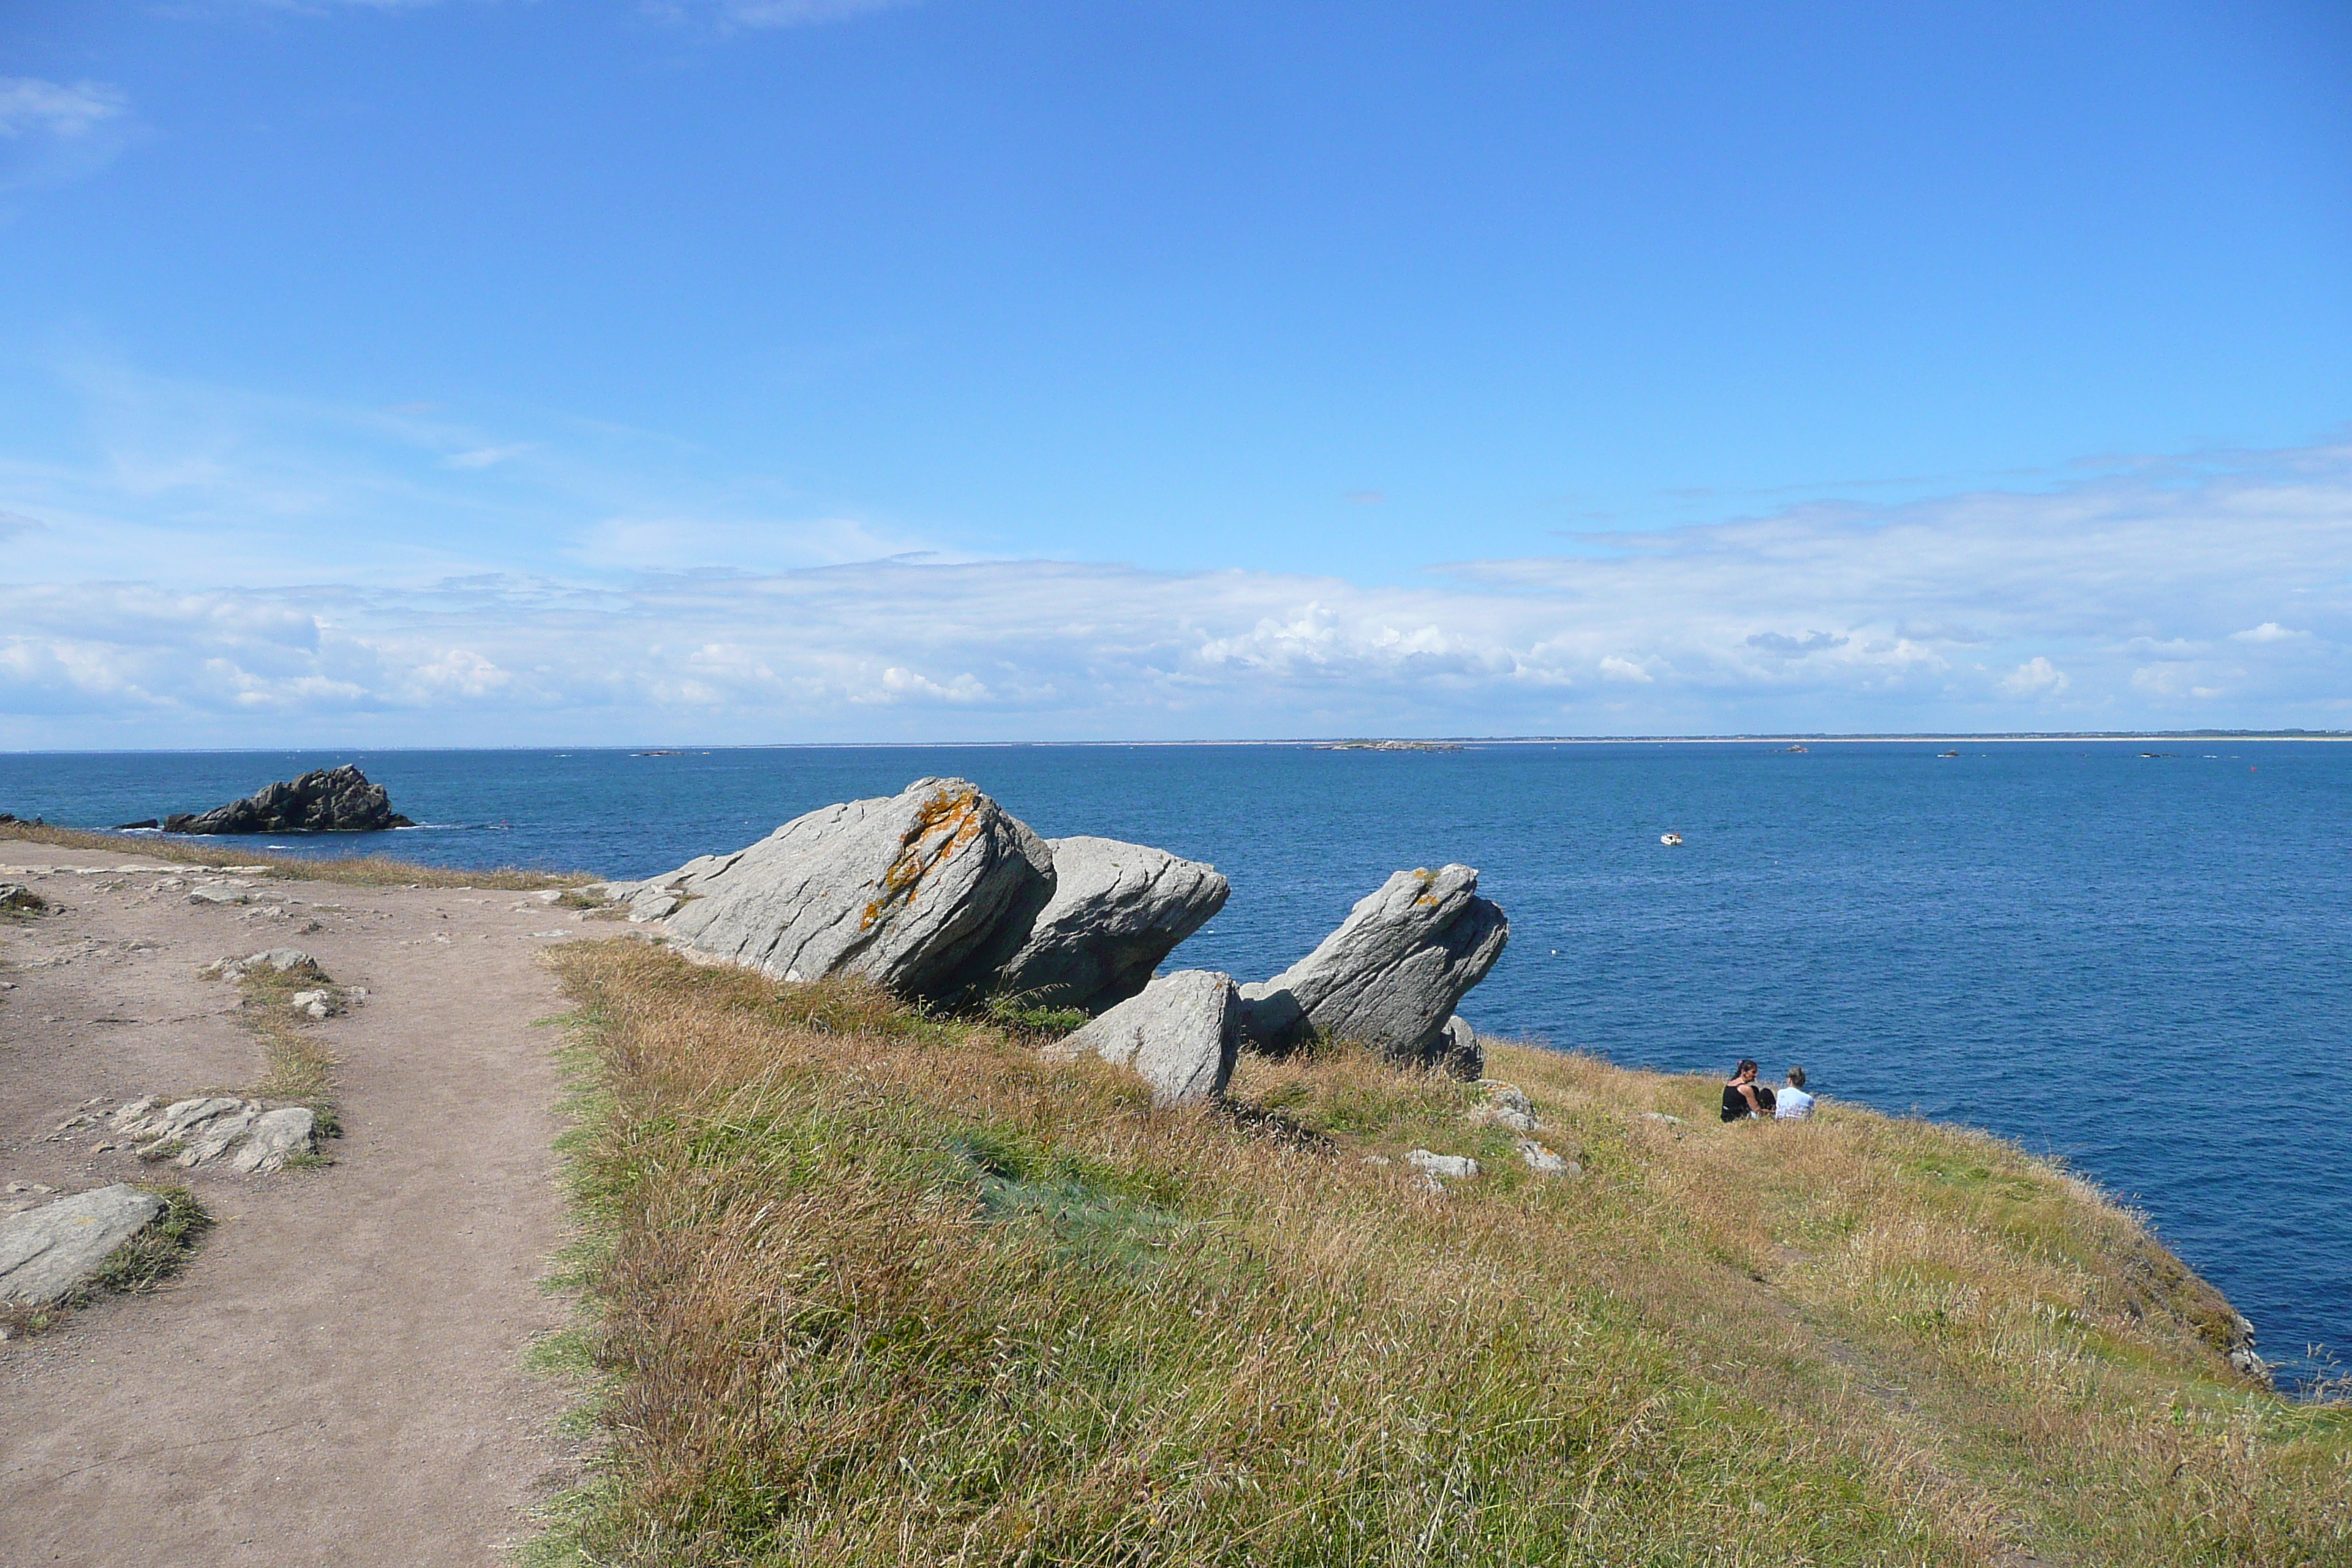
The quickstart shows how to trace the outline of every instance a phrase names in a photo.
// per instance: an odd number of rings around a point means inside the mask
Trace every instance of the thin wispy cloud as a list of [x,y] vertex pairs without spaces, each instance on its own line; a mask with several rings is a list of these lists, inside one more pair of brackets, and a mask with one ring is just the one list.
[[67,83],[26,77],[0,77],[0,194],[65,184],[101,170],[129,144],[137,125],[127,95],[110,84],[87,80]]
[[792,28],[843,22],[913,5],[919,0],[650,0],[642,7],[646,15],[662,21],[678,24],[700,23],[725,31]]

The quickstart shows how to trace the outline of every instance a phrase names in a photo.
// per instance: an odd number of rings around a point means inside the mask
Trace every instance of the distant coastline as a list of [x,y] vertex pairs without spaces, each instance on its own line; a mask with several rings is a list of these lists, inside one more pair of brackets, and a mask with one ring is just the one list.
[[2352,731],[2233,730],[1984,732],[1944,731],[1840,733],[1791,731],[1694,734],[1587,735],[1309,736],[1270,738],[854,741],[681,742],[650,745],[643,742],[551,743],[527,746],[351,744],[329,742],[297,745],[131,748],[0,748],[0,756],[187,755],[285,755],[331,752],[373,755],[415,752],[622,752],[653,758],[723,751],[1008,749],[1065,747],[1121,748],[1251,746],[1374,751],[1437,751],[1475,746],[1772,743],[1778,744],[2147,742],[2196,741],[2242,742],[2352,742]]

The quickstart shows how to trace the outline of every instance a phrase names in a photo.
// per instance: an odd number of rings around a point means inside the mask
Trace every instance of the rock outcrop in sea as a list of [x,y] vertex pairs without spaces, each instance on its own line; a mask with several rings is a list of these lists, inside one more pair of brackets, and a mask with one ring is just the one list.
[[1398,871],[1379,889],[1357,903],[1345,921],[1307,956],[1271,979],[1240,987],[1244,1030],[1252,1047],[1277,1053],[1315,1039],[1349,1039],[1363,1044],[1402,1064],[1433,1068],[1452,1056],[1475,1055],[1475,1037],[1464,1024],[1458,1037],[1448,1029],[1458,1002],[1488,973],[1507,942],[1508,922],[1499,906],[1476,895],[1477,872],[1467,866],[1450,864],[1436,870]]
[[270,784],[251,796],[199,814],[175,813],[163,819],[163,830],[173,834],[212,835],[342,831],[373,831],[414,826],[409,818],[393,811],[384,787],[370,783],[358,767],[347,764],[330,770],[317,770],[292,780]]
[[1213,867],[1151,847],[1085,835],[1045,841],[968,780],[922,778],[894,796],[842,803],[803,815],[744,850],[698,858],[661,877],[586,889],[626,907],[631,921],[657,922],[691,959],[746,965],[788,982],[861,975],[906,998],[947,1005],[1000,996],[1034,1007],[1077,1007],[1100,1016],[1051,1049],[1065,1060],[1090,1053],[1135,1068],[1164,1104],[1220,1095],[1242,1045],[1279,1053],[1313,1040],[1358,1040],[1398,1063],[1476,1079],[1482,1054],[1474,1031],[1453,1010],[1494,964],[1508,935],[1501,910],[1475,894],[1476,871],[1459,865],[1396,873],[1306,959],[1268,981],[1237,988],[1226,974],[1193,970],[1155,980],[1154,969],[1226,904],[1230,885]]

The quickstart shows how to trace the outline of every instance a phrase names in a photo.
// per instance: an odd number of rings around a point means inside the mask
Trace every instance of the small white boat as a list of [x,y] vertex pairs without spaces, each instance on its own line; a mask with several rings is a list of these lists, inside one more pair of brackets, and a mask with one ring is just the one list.
[[1683,836],[1675,832],[1669,832],[1662,835],[1660,840],[1662,845],[1672,847],[1680,846],[1684,843]]

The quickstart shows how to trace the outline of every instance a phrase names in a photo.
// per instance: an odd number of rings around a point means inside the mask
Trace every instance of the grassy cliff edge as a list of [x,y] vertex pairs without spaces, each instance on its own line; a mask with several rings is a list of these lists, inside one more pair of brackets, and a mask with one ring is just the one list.
[[[1488,1068],[1532,1098],[1548,1143],[1583,1167],[1567,1179],[1531,1173],[1506,1130],[1470,1123],[1466,1086],[1397,1074],[1355,1053],[1243,1065],[1229,1110],[1153,1112],[1139,1083],[1099,1065],[1052,1068],[997,1026],[923,1017],[856,985],[786,986],[621,942],[573,944],[552,955],[574,999],[583,1119],[567,1144],[584,1238],[576,1262],[606,1445],[597,1481],[562,1510],[541,1560],[683,1563],[2316,1563],[2352,1561],[2352,1411],[2294,1405],[2241,1378],[2221,1353],[2235,1314],[2128,1214],[2063,1171],[1986,1135],[1833,1105],[1812,1125],[1717,1124],[1710,1082],[1621,1070],[1591,1058],[1498,1046]],[[1398,1157],[1413,1147],[1478,1157],[1486,1173],[1438,1193]]]

